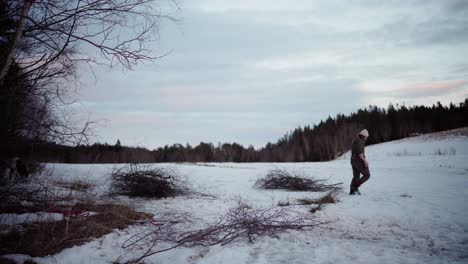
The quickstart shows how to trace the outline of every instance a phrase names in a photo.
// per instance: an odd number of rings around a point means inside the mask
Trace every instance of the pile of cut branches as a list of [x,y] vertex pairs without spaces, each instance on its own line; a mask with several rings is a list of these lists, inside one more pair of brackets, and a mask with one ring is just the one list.
[[120,168],[114,169],[111,175],[111,194],[125,195],[133,197],[140,197],[163,198],[184,194],[188,192],[186,181],[173,170],[169,168],[159,167],[154,167],[146,165],[134,164],[128,164]]
[[[130,238],[123,246],[125,248],[131,248],[135,246],[139,248],[147,247],[145,253],[138,258],[128,263],[138,263],[143,259],[155,254],[170,250],[182,246],[186,247],[224,245],[246,238],[252,244],[257,237],[266,236],[274,237],[283,232],[290,230],[308,230],[322,223],[312,218],[312,215],[300,215],[284,208],[280,208],[276,207],[263,209],[255,209],[250,205],[242,201],[238,201],[237,205],[232,208],[215,223],[207,225],[206,228],[178,233],[173,225],[178,221],[164,221],[157,225],[155,225],[151,231],[143,234],[138,234]],[[161,248],[157,247],[164,242],[169,242],[170,246]]]
[[307,215],[298,216],[283,208],[278,208],[254,209],[249,204],[239,201],[236,207],[230,209],[218,222],[203,229],[187,232],[182,234],[178,242],[188,246],[208,246],[220,244],[224,245],[246,237],[252,244],[257,237],[264,236],[269,236],[273,237],[282,232],[289,230],[297,230],[310,229],[319,224],[316,220]]
[[326,184],[324,180],[311,178],[305,176],[301,173],[295,172],[291,172],[286,169],[274,169],[269,171],[265,177],[257,180],[255,184],[256,188],[267,189],[282,189],[292,191],[310,191],[315,192],[336,191],[341,189],[342,183],[332,184]]

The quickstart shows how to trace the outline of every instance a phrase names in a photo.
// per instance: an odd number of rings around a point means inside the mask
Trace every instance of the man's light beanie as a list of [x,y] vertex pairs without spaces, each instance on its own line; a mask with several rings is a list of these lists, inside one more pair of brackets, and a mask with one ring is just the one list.
[[359,134],[366,137],[369,137],[369,131],[368,133],[367,129],[363,129],[362,132],[361,130]]

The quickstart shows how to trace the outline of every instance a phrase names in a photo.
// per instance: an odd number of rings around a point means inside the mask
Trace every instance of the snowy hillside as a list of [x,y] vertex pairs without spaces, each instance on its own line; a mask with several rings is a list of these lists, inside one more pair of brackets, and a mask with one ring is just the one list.
[[[465,143],[468,136],[468,128],[462,128],[453,130],[417,136],[380,144],[373,146],[368,146],[366,149],[366,153],[368,157],[375,160],[378,159],[386,159],[393,156],[399,157],[406,156],[468,156],[468,145]],[[342,156],[342,158],[349,159],[349,152]]]
[[[327,179],[328,183],[344,182],[344,189],[338,195],[339,203],[327,205],[313,215],[317,220],[325,223],[309,231],[292,231],[281,234],[277,237],[260,237],[252,244],[246,240],[223,246],[218,245],[209,247],[179,248],[160,253],[145,259],[145,263],[309,263],[468,263],[468,128],[421,136],[366,147],[366,154],[370,163],[371,179],[361,187],[362,196],[348,196],[348,188],[352,174],[347,154],[336,161],[317,163],[242,163],[174,164],[152,165],[173,167],[186,176],[195,190],[216,197],[200,196],[178,197],[159,200],[118,198],[143,211],[158,215],[174,210],[189,214],[192,221],[191,227],[195,228],[216,220],[240,199],[250,202],[255,207],[274,207],[281,201],[293,201],[298,198],[309,198],[320,197],[320,193],[257,190],[252,185],[272,168],[287,168],[305,173],[313,177]],[[144,249],[130,252],[121,247],[122,243],[132,235],[144,229],[144,224],[121,231],[116,231],[99,239],[81,246],[67,249],[56,255],[44,258],[33,258],[38,263],[110,263],[117,260],[127,260],[142,253]],[[53,176],[64,180],[79,179],[96,184],[95,196],[100,197],[107,192],[109,185],[109,173],[115,165],[73,165],[51,164],[47,167],[53,171]],[[299,213],[309,213],[310,206],[292,206]],[[11,259],[25,259],[20,255],[10,255]]]

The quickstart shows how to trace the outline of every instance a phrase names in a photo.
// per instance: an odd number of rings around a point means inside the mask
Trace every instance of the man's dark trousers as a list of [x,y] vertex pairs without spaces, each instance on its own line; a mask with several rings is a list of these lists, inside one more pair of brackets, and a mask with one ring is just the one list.
[[[366,167],[364,162],[362,159],[358,158],[353,158],[352,157],[351,162],[353,173],[353,178],[351,184],[351,189],[355,189],[359,187],[370,178],[370,173],[368,167]],[[360,174],[364,175],[362,176],[364,177],[360,177]]]

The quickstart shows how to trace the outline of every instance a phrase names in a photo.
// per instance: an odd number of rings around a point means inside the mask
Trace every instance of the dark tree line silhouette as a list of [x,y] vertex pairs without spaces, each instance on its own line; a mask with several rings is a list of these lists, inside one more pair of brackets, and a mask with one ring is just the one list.
[[[298,127],[285,135],[275,143],[269,143],[259,149],[255,149],[252,145],[245,147],[236,143],[218,143],[217,147],[210,143],[202,142],[196,146],[176,144],[159,148],[152,151],[144,148],[122,146],[119,139],[115,145],[101,144],[81,145],[74,147],[41,143],[36,143],[33,155],[37,158],[50,162],[79,163],[107,163],[140,162],[144,163],[157,162],[290,162],[323,161],[332,160],[348,150],[354,137],[363,128],[369,129],[370,135],[367,144],[374,144],[403,138],[417,134],[436,132],[468,126],[468,97],[461,104],[445,106],[440,103],[430,106],[421,106],[389,105],[386,109],[375,106],[370,106],[348,115],[339,114],[335,117],[330,117],[313,126]],[[26,147],[23,151],[28,151]]]

